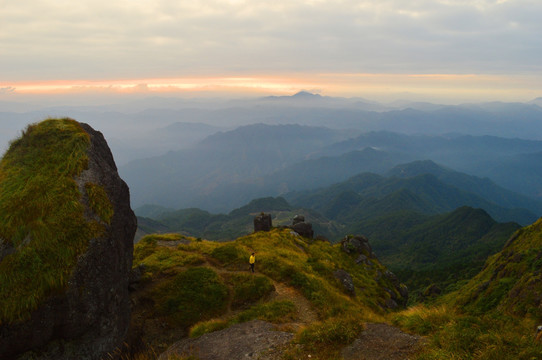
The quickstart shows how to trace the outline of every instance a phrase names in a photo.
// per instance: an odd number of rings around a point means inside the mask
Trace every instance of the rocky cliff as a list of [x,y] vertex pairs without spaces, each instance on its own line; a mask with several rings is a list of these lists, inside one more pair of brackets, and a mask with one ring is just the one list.
[[51,119],[30,126],[13,142],[0,163],[0,358],[65,359],[100,359],[115,351],[124,341],[130,321],[130,299],[128,291],[128,276],[132,265],[133,239],[136,229],[136,219],[131,209],[128,187],[119,176],[111,153],[103,135],[90,127],[70,119]]

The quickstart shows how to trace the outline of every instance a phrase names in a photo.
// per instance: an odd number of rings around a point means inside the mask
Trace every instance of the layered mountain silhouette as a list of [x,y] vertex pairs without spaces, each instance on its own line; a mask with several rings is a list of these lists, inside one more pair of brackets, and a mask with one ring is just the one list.
[[[355,176],[346,181],[318,190],[290,193],[285,196],[293,205],[313,208],[330,218],[356,219],[360,220],[374,218],[389,212],[404,210],[410,210],[425,214],[433,214],[451,211],[462,206],[482,208],[499,221],[515,221],[523,224],[527,224],[537,219],[541,203],[502,189],[485,179],[481,179],[441,168],[432,163],[426,163],[439,177],[427,171],[411,177],[406,177],[406,172],[402,172],[402,177],[386,177],[376,174],[366,173]],[[394,169],[391,174],[411,168],[407,165]],[[518,206],[529,206],[533,211],[522,208]],[[420,163],[415,163],[413,167],[419,167]],[[419,172],[413,170],[413,175]]]
[[474,176],[489,177],[501,187],[505,184],[508,189],[535,198],[542,190],[542,176],[536,169],[536,164],[542,152],[542,142],[481,136],[436,136],[404,135],[386,132],[371,132],[343,141],[349,134],[342,131],[293,125],[270,126],[261,124],[243,127],[211,136],[192,148],[149,159],[134,161],[120,168],[120,172],[127,180],[132,190],[133,200],[136,207],[149,203],[175,208],[197,207],[214,212],[227,212],[246,203],[255,198],[281,195],[291,191],[301,191],[330,185],[362,172],[373,172],[384,174],[397,165],[418,160],[431,160],[449,168]]

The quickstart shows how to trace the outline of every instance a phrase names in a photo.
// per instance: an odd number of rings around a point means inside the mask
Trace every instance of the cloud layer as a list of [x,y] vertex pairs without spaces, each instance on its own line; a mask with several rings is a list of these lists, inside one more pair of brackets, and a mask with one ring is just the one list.
[[0,0],[0,82],[42,81],[80,79],[180,78],[194,76],[221,76],[251,74],[368,74],[450,74],[527,75],[540,73],[541,67],[542,2],[533,0],[380,0],[376,1],[328,0],[207,0],[176,1],[162,0],[24,0],[18,1]]

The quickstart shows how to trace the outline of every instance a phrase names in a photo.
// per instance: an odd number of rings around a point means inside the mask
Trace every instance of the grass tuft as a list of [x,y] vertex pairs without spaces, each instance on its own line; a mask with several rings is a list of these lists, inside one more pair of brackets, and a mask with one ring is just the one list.
[[111,220],[113,216],[113,207],[109,198],[103,187],[97,184],[91,183],[86,183],[85,188],[88,196],[90,208],[99,216],[101,220],[110,225]]
[[203,319],[208,319],[220,314],[225,310],[228,300],[228,289],[216,272],[210,268],[204,267],[191,268],[180,273],[171,281],[165,283],[157,289],[154,298],[160,299],[156,307],[158,315],[166,317],[176,324],[182,326],[189,326]]
[[350,343],[355,340],[364,328],[363,323],[360,317],[350,315],[326,319],[325,321],[315,323],[310,325],[298,334],[298,342],[305,345],[321,345],[330,346],[345,345]]
[[223,276],[233,290],[232,298],[231,302],[232,308],[238,308],[244,305],[255,302],[262,299],[272,293],[275,289],[271,281],[268,277],[260,275],[255,275],[247,273],[234,273],[230,274],[223,274]]

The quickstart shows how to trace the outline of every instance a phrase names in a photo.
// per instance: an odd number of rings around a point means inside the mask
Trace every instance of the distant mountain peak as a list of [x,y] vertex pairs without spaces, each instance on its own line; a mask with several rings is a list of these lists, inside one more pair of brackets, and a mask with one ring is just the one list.
[[321,98],[322,96],[318,94],[314,94],[303,90],[291,96],[294,98],[302,98],[309,99]]

